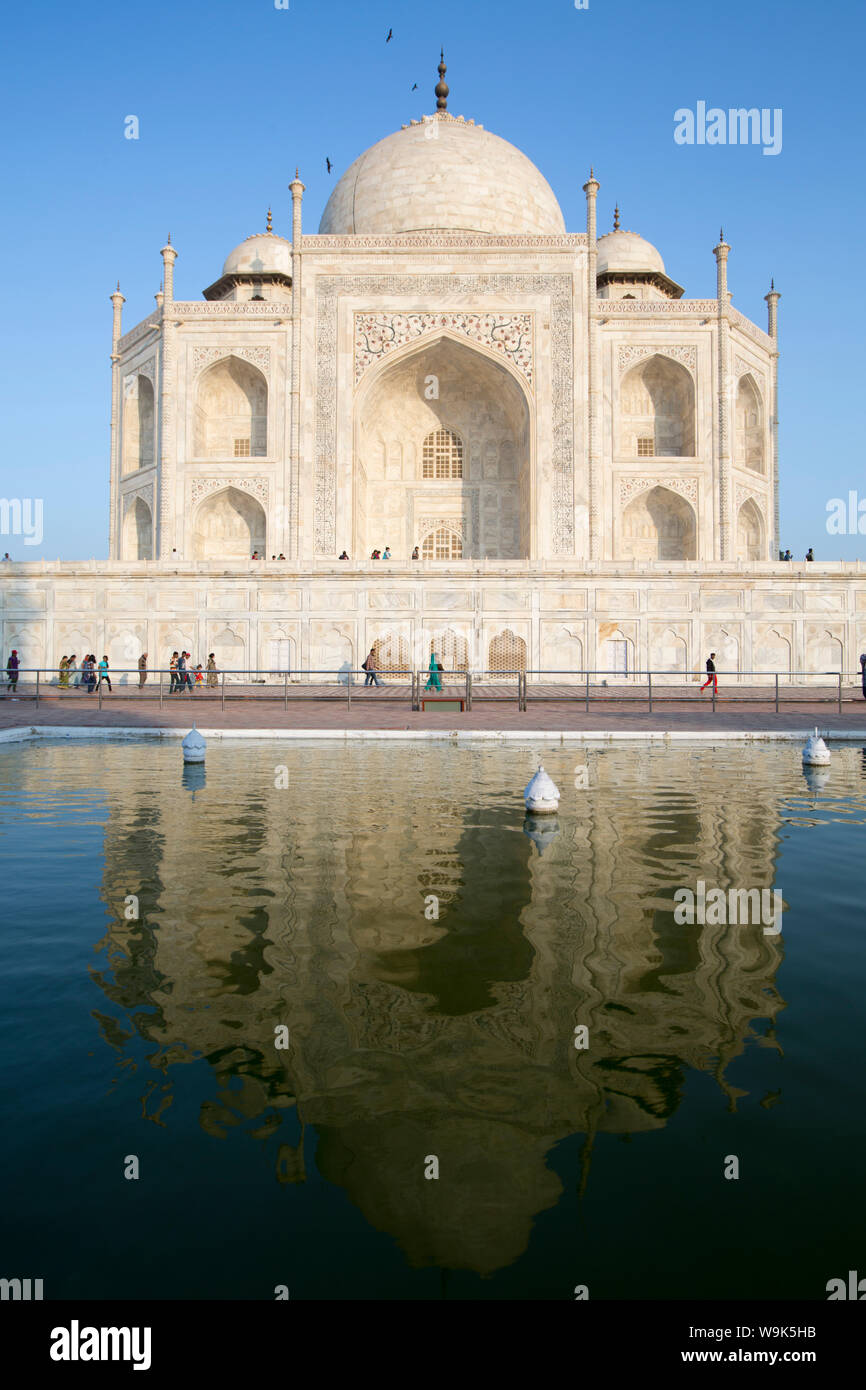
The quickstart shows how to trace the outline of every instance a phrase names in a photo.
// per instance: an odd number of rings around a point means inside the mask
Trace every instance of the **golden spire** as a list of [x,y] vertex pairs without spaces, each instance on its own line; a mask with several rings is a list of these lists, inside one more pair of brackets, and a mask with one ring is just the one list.
[[267,215],[266,232],[272,233],[272,211],[270,207],[268,209]]
[[620,229],[620,214],[618,204],[616,204],[614,212],[614,217],[613,230],[616,231]]

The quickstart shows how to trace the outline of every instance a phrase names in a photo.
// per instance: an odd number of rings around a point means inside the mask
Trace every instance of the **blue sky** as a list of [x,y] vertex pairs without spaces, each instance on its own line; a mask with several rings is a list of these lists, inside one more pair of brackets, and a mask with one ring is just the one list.
[[[445,45],[452,111],[477,120],[525,150],[552,183],[571,232],[585,229],[584,183],[591,163],[600,182],[599,230],[608,230],[618,200],[624,225],[654,242],[689,298],[715,294],[714,246],[721,225],[730,244],[729,283],[737,307],[764,327],[770,275],[783,295],[780,306],[782,542],[800,556],[812,544],[818,558],[866,558],[866,535],[835,536],[825,530],[827,500],[866,490],[860,410],[863,393],[863,332],[857,323],[863,264],[863,6],[734,0],[724,7],[696,6],[692,0],[590,0],[586,11],[565,0],[419,4],[418,0],[290,0],[286,11],[269,0],[152,1],[138,5],[95,0],[87,6],[47,3],[6,12],[7,64],[1,98],[6,159],[2,242],[7,320],[0,347],[6,418],[0,496],[44,498],[44,541],[41,548],[0,536],[0,548],[25,559],[104,557],[107,552],[111,290],[122,282],[125,331],[152,310],[161,275],[159,251],[169,231],[178,250],[175,296],[195,300],[217,278],[229,249],[263,226],[271,204],[276,232],[289,235],[289,183],[298,164],[305,185],[305,227],[314,232],[333,182],[359,152],[406,121],[431,110],[440,43]],[[720,107],[782,108],[782,153],[766,157],[758,146],[679,146],[673,141],[674,111],[701,102]],[[124,139],[124,117],[140,120],[140,140]]]

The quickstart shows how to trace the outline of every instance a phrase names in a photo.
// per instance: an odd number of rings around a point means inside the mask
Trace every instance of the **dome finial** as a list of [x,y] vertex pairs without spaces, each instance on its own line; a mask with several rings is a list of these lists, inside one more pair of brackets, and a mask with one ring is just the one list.
[[616,231],[620,229],[620,214],[618,204],[615,205],[614,214],[613,230]]
[[272,211],[269,206],[267,214],[266,228],[266,232],[272,233]]
[[447,70],[444,60],[444,47],[440,52],[440,64],[438,65],[439,79],[435,89],[435,94],[437,98],[437,111],[447,111],[447,100],[449,93],[449,88],[444,79]]

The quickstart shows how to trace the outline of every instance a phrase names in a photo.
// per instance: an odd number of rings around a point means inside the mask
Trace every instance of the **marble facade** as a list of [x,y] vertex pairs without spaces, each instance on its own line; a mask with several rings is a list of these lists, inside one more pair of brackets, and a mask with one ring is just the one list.
[[[717,297],[687,300],[650,242],[621,228],[596,235],[597,179],[586,181],[587,230],[568,234],[554,193],[536,167],[512,145],[447,111],[437,87],[438,111],[382,140],[352,165],[335,188],[316,234],[303,233],[301,179],[293,180],[291,238],[267,230],[240,243],[200,302],[174,298],[175,247],[163,247],[164,282],[155,311],[124,335],[119,287],[114,299],[109,561],[6,566],[1,620],[3,648],[17,645],[24,665],[54,666],[65,651],[106,650],[114,666],[134,665],[142,649],[159,665],[180,644],[240,669],[358,664],[375,637],[411,664],[426,665],[431,637],[446,631],[453,655],[486,670],[495,639],[529,668],[698,671],[711,645],[738,670],[854,670],[866,642],[866,596],[860,564],[778,566],[777,292],[770,288],[766,331],[733,307],[724,238],[715,246]],[[366,557],[388,545],[393,559],[376,564]]]

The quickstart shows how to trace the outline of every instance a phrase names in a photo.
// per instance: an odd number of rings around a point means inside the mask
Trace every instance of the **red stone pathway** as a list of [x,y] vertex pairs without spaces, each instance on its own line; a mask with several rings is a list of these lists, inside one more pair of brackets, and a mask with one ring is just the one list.
[[[670,687],[654,696],[653,712],[647,711],[645,691],[624,699],[621,691],[594,689],[588,714],[579,687],[553,688],[550,693],[560,698],[533,700],[530,685],[527,711],[519,711],[514,687],[486,687],[483,694],[476,689],[472,711],[411,711],[408,685],[365,690],[359,685],[353,689],[350,709],[344,694],[292,690],[286,711],[281,688],[232,688],[223,711],[219,693],[164,697],[162,710],[154,687],[140,699],[136,688],[117,688],[113,695],[104,694],[100,711],[95,695],[52,690],[36,703],[31,690],[20,688],[18,701],[0,694],[0,730],[27,725],[93,727],[189,728],[194,718],[200,727],[218,729],[404,730],[517,731],[659,731],[707,733],[718,732],[800,732],[818,725],[820,729],[862,731],[866,740],[866,700],[847,687],[841,715],[834,699],[817,700],[807,692],[797,692],[796,703],[782,704],[779,714],[763,691],[744,691],[718,699],[715,713],[709,697],[687,687],[681,693]],[[447,686],[443,694],[459,696],[460,688]]]

